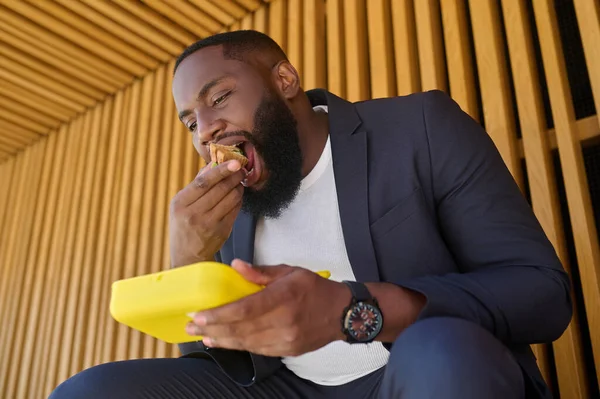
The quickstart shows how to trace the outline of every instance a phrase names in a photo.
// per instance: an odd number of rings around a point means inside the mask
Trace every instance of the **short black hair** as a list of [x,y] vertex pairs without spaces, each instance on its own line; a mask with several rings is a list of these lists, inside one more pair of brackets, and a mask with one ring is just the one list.
[[184,50],[177,59],[174,68],[173,75],[181,62],[190,55],[195,52],[206,47],[223,45],[223,56],[227,59],[235,59],[243,62],[246,60],[245,56],[249,52],[258,50],[272,52],[282,59],[287,60],[287,56],[280,46],[269,36],[258,31],[252,30],[236,30],[236,31],[220,33],[207,37],[196,42],[191,45]]

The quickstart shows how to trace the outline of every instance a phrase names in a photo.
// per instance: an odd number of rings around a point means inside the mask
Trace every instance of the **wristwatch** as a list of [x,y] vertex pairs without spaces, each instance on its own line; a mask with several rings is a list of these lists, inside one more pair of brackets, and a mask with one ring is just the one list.
[[380,309],[377,301],[370,293],[365,284],[351,281],[342,281],[350,288],[352,295],[352,299],[350,305],[344,309],[341,321],[343,333],[346,335],[348,343],[368,343],[373,341],[381,331],[383,326],[383,315]]

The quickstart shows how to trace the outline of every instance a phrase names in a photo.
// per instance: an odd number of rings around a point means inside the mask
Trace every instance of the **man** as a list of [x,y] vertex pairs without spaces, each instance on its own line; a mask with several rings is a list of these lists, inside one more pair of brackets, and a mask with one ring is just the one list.
[[[265,35],[251,30],[214,35],[189,47],[178,59],[173,80],[173,95],[180,118],[190,132],[195,149],[209,162],[209,143],[237,145],[249,159],[244,169],[237,160],[206,168],[172,200],[170,230],[173,267],[214,259],[230,264],[248,280],[267,286],[263,291],[229,305],[196,314],[186,331],[203,337],[203,341],[181,345],[184,358],[136,360],[95,366],[64,382],[51,397],[246,398],[501,398],[550,397],[528,345],[558,339],[571,319],[570,283],[555,253],[487,134],[446,95],[437,91],[351,104],[321,89],[303,93],[297,73],[277,44]],[[329,280],[313,272],[326,269],[333,273]]]

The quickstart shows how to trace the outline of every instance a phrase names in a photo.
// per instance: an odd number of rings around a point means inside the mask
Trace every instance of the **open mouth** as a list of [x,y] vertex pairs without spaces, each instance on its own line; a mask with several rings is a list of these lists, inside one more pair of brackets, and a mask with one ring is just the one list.
[[245,178],[241,183],[246,187],[250,187],[256,184],[260,178],[262,169],[254,145],[248,141],[239,141],[232,138],[232,140],[224,139],[218,141],[218,144],[236,147],[235,152],[245,157],[248,161],[244,168],[246,174]]

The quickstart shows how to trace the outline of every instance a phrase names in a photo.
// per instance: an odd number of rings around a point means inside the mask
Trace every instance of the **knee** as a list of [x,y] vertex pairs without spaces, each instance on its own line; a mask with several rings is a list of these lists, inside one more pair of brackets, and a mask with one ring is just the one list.
[[120,370],[123,362],[101,364],[93,367],[74,375],[59,385],[51,394],[49,399],[62,399],[82,397],[91,398],[102,397],[99,395],[105,395],[107,387],[114,387],[114,385],[119,383]]
[[[400,386],[408,385],[420,392],[436,389],[447,392],[463,392],[467,390],[483,392],[493,386],[501,390],[506,389],[519,391],[523,383],[521,369],[508,349],[489,332],[474,323],[459,318],[441,317],[427,319],[417,322],[403,332],[394,343],[386,372]],[[462,397],[471,397],[466,394]]]

